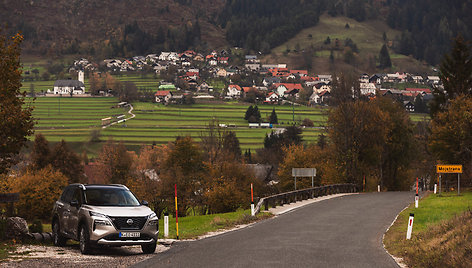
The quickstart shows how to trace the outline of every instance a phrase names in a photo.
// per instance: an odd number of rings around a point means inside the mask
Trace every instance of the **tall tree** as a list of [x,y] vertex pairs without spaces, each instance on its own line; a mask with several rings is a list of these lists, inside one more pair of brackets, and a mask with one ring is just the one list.
[[270,119],[269,120],[271,124],[278,124],[278,118],[276,112],[275,113],[275,108],[273,108],[273,110],[270,116]]
[[8,39],[0,28],[0,174],[5,173],[10,166],[16,162],[15,157],[27,141],[26,137],[33,134],[34,121],[32,115],[33,106],[25,105],[25,100],[26,92],[20,92],[22,75],[20,60],[21,49],[20,45],[23,39],[22,35],[18,34]]
[[56,144],[51,153],[50,162],[52,166],[56,169],[61,171],[64,175],[68,177],[70,183],[83,182],[84,178],[83,174],[84,174],[82,162],[79,156],[69,148],[63,139],[60,143]]
[[348,182],[362,184],[362,177],[375,168],[377,170],[381,163],[380,158],[382,154],[382,146],[384,145],[387,133],[385,122],[385,114],[375,105],[371,103],[362,101],[346,102],[341,104],[335,109],[330,112],[328,120],[329,137],[333,147],[334,158],[338,167],[341,176]]
[[451,101],[448,109],[442,112],[440,112],[433,118],[431,130],[430,145],[431,150],[443,163],[450,164],[462,164],[464,167],[465,179],[472,180],[472,97],[463,95]]
[[381,49],[379,55],[379,66],[381,69],[388,68],[392,67],[392,65],[390,57],[387,46],[384,44]]
[[433,115],[440,111],[444,111],[445,107],[450,100],[455,98],[460,95],[472,95],[472,61],[471,48],[469,43],[465,41],[463,37],[459,35],[454,41],[453,47],[450,53],[444,56],[440,66],[440,73],[439,75],[444,86],[444,90],[438,87],[436,87],[433,91],[434,98],[431,104],[430,108]]
[[41,134],[36,134],[31,154],[31,161],[34,169],[38,170],[41,169],[45,168],[50,163],[51,151],[49,147],[49,143],[45,137]]
[[381,162],[381,179],[384,187],[390,190],[402,190],[409,186],[408,175],[406,172],[409,168],[414,155],[414,148],[415,140],[413,134],[414,129],[408,113],[401,104],[389,98],[383,97],[378,97],[374,102],[385,115],[385,124],[387,135],[382,148],[382,154],[380,158]]
[[121,142],[117,144],[113,141],[109,140],[102,148],[97,161],[102,167],[102,174],[105,181],[107,183],[125,184],[131,175],[132,171],[132,167],[133,159],[131,155],[127,150],[124,144]]

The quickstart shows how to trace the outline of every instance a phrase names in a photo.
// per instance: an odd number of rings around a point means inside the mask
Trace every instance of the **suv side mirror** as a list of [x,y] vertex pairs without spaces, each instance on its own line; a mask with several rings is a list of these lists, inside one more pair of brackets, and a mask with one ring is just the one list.
[[79,202],[76,200],[72,200],[71,202],[70,200],[70,205],[74,207],[78,207],[79,206]]
[[144,200],[140,203],[145,206],[149,206],[149,203],[146,201]]

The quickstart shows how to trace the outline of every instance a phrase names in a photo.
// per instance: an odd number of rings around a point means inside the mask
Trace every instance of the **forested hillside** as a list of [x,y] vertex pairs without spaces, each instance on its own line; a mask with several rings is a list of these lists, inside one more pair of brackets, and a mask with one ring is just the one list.
[[460,33],[467,40],[472,40],[472,0],[295,0],[99,0],[80,1],[76,0],[45,0],[41,1],[19,0],[1,0],[0,5],[1,22],[9,25],[9,32],[21,30],[25,36],[24,48],[28,53],[53,55],[72,54],[90,55],[99,57],[126,56],[171,50],[181,51],[189,48],[205,51],[226,46],[238,46],[257,52],[270,53],[271,49],[277,47],[293,37],[303,29],[314,26],[318,23],[320,14],[327,14],[331,16],[345,16],[361,22],[373,22],[383,19],[393,28],[403,33],[388,39],[393,40],[391,47],[398,53],[409,55],[432,64],[437,64],[442,56],[450,47],[451,39]]
[[403,31],[402,36],[396,41],[395,50],[399,53],[407,55],[412,55],[418,59],[423,59],[434,65],[438,63],[445,51],[450,50],[451,39],[460,34],[467,40],[472,40],[472,1],[468,0],[450,0],[446,1],[442,0],[392,0],[387,17],[387,22],[390,27]]

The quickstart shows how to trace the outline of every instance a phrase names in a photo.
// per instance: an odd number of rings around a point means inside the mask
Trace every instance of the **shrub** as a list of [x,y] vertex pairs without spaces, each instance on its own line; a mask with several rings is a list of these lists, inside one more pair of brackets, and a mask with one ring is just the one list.
[[37,219],[36,219],[31,223],[33,224],[29,225],[29,229],[31,233],[42,233],[43,231],[43,226],[41,220]]
[[63,189],[68,183],[68,179],[60,172],[54,170],[49,166],[38,171],[27,171],[24,175],[17,177],[12,181],[13,185],[12,186],[13,192],[18,192],[20,195],[20,199],[16,206],[19,216],[20,216],[26,219],[50,219],[52,208],[54,203],[59,197]]

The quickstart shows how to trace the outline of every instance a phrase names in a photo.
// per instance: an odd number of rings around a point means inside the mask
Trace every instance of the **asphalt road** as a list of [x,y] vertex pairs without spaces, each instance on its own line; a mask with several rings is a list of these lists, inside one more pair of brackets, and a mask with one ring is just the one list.
[[314,203],[249,227],[198,241],[176,243],[171,249],[145,261],[139,263],[134,267],[292,267],[398,267],[394,261],[384,250],[382,244],[382,236],[396,216],[404,207],[414,200],[414,192],[387,192],[351,195]]

